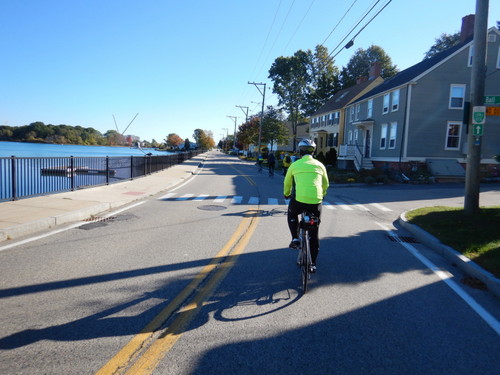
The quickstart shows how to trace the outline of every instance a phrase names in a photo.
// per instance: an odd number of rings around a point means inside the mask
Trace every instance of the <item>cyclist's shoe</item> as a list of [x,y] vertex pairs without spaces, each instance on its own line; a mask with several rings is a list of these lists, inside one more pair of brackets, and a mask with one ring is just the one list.
[[289,247],[289,248],[294,249],[299,249],[300,247],[300,240],[298,239],[293,239],[290,244]]
[[316,266],[313,262],[313,264],[311,264],[310,271],[310,273],[316,273]]

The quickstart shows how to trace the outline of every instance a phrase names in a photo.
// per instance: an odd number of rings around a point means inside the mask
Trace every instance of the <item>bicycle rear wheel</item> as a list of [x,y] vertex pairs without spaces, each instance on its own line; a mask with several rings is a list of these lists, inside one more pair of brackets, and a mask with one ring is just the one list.
[[300,263],[301,271],[302,285],[303,293],[305,294],[307,290],[308,283],[310,275],[309,276],[310,262],[310,258],[308,255],[309,246],[308,235],[307,231],[301,229],[301,248]]

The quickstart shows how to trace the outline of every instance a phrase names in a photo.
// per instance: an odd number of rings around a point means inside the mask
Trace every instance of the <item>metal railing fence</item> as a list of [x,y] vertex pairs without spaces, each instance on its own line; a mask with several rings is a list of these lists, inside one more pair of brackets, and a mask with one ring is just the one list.
[[201,153],[201,151],[194,151],[190,152],[180,153],[166,155],[110,157],[20,157],[0,157],[0,202],[9,201],[53,193],[69,191],[102,185],[110,184],[143,176],[169,168],[174,165],[179,164]]

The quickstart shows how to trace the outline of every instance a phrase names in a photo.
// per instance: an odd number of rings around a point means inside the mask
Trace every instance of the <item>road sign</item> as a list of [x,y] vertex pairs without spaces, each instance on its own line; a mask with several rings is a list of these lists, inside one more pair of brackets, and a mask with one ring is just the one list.
[[473,135],[476,136],[482,136],[483,134],[483,125],[481,124],[474,124],[473,127]]
[[485,96],[484,99],[484,104],[487,105],[500,105],[500,96]]
[[486,107],[486,115],[489,116],[500,116],[500,107]]
[[474,106],[473,108],[472,123],[475,124],[484,124],[486,115],[485,117],[486,107],[484,106]]

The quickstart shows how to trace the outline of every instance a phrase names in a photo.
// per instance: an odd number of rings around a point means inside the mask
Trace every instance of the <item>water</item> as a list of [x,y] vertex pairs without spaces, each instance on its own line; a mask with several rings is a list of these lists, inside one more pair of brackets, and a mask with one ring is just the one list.
[[145,148],[141,149],[125,147],[94,146],[74,145],[44,144],[20,142],[4,142],[0,141],[0,157],[8,157],[12,156],[21,157],[57,157],[61,156],[65,157],[72,156],[76,156],[80,157],[85,156],[89,157],[94,156],[144,156],[147,152],[156,155],[168,155],[173,153],[165,151],[159,151],[149,148]]

